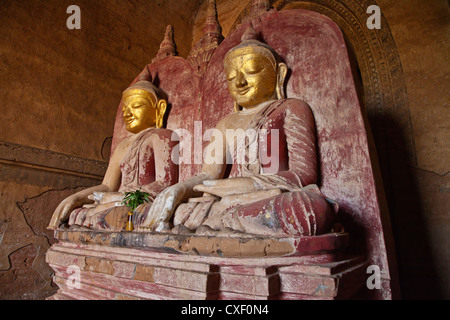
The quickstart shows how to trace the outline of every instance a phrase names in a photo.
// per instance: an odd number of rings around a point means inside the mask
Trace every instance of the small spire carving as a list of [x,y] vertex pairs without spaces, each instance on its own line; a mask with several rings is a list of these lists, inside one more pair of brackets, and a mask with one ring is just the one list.
[[206,15],[207,13],[205,24],[203,28],[203,35],[201,39],[194,45],[187,59],[196,70],[197,74],[201,76],[204,72],[209,61],[214,51],[224,39],[221,27],[218,21],[217,14],[216,0],[208,0],[207,8]]
[[172,25],[168,25],[165,32],[165,36],[161,44],[158,52],[155,58],[152,59],[152,63],[163,59],[169,56],[176,56],[177,54],[176,49],[176,45],[174,41],[174,29]]
[[137,78],[136,82],[143,81],[147,81],[152,82],[152,78],[151,73],[149,69],[148,65],[144,67],[144,68]]
[[203,29],[204,36],[203,37],[207,44],[219,44],[223,39],[222,33],[222,29],[218,21],[217,15],[217,11],[216,0],[208,0],[207,15],[205,25]]

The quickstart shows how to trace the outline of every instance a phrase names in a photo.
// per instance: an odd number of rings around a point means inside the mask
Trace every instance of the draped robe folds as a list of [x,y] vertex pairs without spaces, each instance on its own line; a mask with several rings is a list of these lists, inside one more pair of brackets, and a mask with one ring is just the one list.
[[[121,183],[118,192],[122,192],[134,191],[140,189],[150,193],[150,204],[158,194],[167,187],[178,181],[178,167],[170,160],[172,150],[176,142],[171,141],[171,137],[172,131],[167,129],[149,128],[137,134],[134,140],[124,156],[120,163],[121,177]],[[83,206],[72,211],[69,220],[69,225],[74,225],[87,227],[93,229],[101,229],[115,231],[120,231],[125,229],[129,208],[121,204],[121,202],[112,202],[100,205],[97,203]],[[157,155],[155,151],[155,140],[159,143]],[[158,176],[156,166],[160,166],[158,171],[163,173]],[[138,206],[137,210],[142,209]]]
[[[233,159],[235,160],[240,143],[244,143],[246,155],[244,164],[234,161],[229,177],[247,177],[253,180],[258,190],[254,192],[231,195],[220,198],[207,195],[203,197],[190,199],[188,203],[179,205],[175,214],[174,225],[182,224],[188,228],[195,229],[204,224],[216,230],[230,229],[246,233],[262,235],[291,235],[300,236],[324,234],[330,231],[339,206],[321,193],[317,185],[317,160],[314,119],[309,106],[297,99],[283,99],[262,105],[246,129],[253,129],[256,134],[235,144]],[[256,147],[257,156],[252,158],[248,156],[252,145]],[[277,160],[275,168],[279,168],[274,172],[271,168]],[[277,135],[272,134],[276,129]],[[270,155],[271,150],[275,153]]]

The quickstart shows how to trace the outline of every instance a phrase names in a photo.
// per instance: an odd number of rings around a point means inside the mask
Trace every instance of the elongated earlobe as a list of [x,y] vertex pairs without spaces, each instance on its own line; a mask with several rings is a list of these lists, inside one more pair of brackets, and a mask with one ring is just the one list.
[[284,84],[287,72],[287,65],[284,63],[279,63],[278,66],[277,80],[277,84],[276,89],[277,99],[283,99],[285,98],[284,89]]
[[157,128],[161,128],[163,127],[164,117],[167,107],[167,103],[166,100],[162,99],[158,101],[156,109],[156,126]]
[[234,110],[236,113],[240,111],[240,108],[237,102],[235,100],[234,105]]

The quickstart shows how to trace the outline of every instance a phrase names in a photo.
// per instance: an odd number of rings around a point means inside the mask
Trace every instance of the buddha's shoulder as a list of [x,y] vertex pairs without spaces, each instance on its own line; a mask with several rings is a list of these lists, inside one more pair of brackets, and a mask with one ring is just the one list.
[[178,141],[175,135],[176,135],[173,130],[162,128],[151,128],[134,135],[129,136],[127,139],[122,140],[118,147],[127,149],[131,145],[136,143],[143,144],[151,144],[157,140],[169,141],[173,140]]
[[177,133],[176,132],[169,129],[161,128],[156,128],[158,129],[153,129],[153,131],[149,133],[145,139],[145,143],[148,144],[154,145],[163,143],[165,145],[172,146],[172,147],[177,144],[180,139]]
[[296,111],[305,112],[309,112],[311,109],[309,105],[304,101],[300,99],[294,98],[288,98],[280,100],[279,101],[280,105],[277,109],[285,111],[286,110]]
[[215,127],[215,128],[220,130],[228,128],[232,124],[239,120],[240,118],[239,114],[234,112],[233,112],[220,119],[217,123]]
[[296,115],[302,117],[302,118],[307,117],[312,117],[313,115],[312,111],[309,105],[304,101],[299,99],[293,98],[288,98],[277,101],[278,105],[277,107],[268,118],[281,117],[285,117],[291,115]]
[[149,134],[154,135],[164,138],[167,137],[171,138],[174,133],[175,135],[175,132],[169,129],[163,128],[159,128],[155,129]]

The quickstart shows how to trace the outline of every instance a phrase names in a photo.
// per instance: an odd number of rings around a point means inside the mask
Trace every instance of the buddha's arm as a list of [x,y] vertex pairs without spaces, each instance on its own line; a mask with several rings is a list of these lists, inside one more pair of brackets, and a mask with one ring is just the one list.
[[308,185],[316,182],[317,176],[317,164],[314,119],[311,110],[307,104],[297,99],[288,99],[285,106],[276,111],[263,127],[262,131],[268,134],[260,136],[259,148],[266,151],[259,153],[263,174],[250,177],[239,177],[217,180],[206,180],[201,185],[195,186],[194,190],[213,194],[220,197],[250,193],[261,190],[276,189],[283,189],[287,190]]
[[205,149],[202,169],[201,173],[193,177],[187,179],[174,185],[174,189],[178,191],[177,197],[179,200],[177,204],[190,198],[199,196],[202,194],[193,188],[206,180],[222,179],[226,169],[226,160],[227,152],[225,136],[225,130],[223,127],[222,122],[219,122],[215,131],[219,136],[213,136],[210,142]]
[[[282,112],[282,116],[278,117],[281,119],[284,133],[280,138],[280,142],[277,148],[273,148],[279,153],[274,157],[270,157],[278,161],[278,170],[272,170],[270,161],[262,161],[263,170],[265,174],[274,174],[285,179],[290,183],[299,187],[309,185],[317,182],[317,150],[315,134],[315,126],[313,114],[309,106],[302,101],[295,99],[288,99],[288,105]],[[272,139],[272,143],[277,139]]]
[[[260,190],[257,184],[251,179],[247,177],[235,177],[223,179],[225,166],[208,165],[204,165],[203,170],[205,172],[209,172],[209,178],[205,180],[201,184],[194,186],[194,191],[208,193],[220,197],[250,193]],[[226,134],[226,128],[221,121],[218,126],[223,134],[225,140]],[[222,150],[225,155],[224,162],[226,159],[226,152],[230,152],[232,150]]]
[[95,192],[109,192],[118,190],[120,183],[120,177],[121,173],[119,164],[120,160],[123,155],[123,148],[118,147],[111,159],[104,177],[102,184],[85,189],[74,194],[68,197],[61,202],[55,210],[49,224],[48,229],[54,230],[67,220],[71,212],[75,209],[89,203],[93,202],[91,195]]
[[171,138],[172,131],[166,130],[158,135],[157,134],[151,135],[151,144],[154,155],[154,161],[153,165],[155,170],[155,181],[146,185],[142,185],[142,190],[148,192],[155,197],[166,188],[178,182],[178,173],[179,169],[178,164],[174,163],[172,159],[172,154],[179,141]]
[[[222,159],[219,161],[213,161],[210,159],[205,159],[201,173],[185,180],[168,187],[161,192],[156,198],[147,214],[142,216],[142,221],[137,222],[139,225],[145,228],[157,229],[171,218],[178,204],[188,200],[189,198],[201,196],[201,192],[194,190],[194,186],[201,184],[204,181],[210,179],[217,179],[223,177],[226,167],[226,146],[219,143],[220,141],[212,139],[207,148],[225,151],[222,154]],[[213,153],[207,152],[205,154],[211,154]]]
[[246,177],[233,177],[235,178],[220,179],[214,180],[210,179],[202,181],[202,184],[196,185],[194,188],[195,191],[207,193],[215,195],[221,197],[240,194],[249,193],[259,190],[254,181]]

